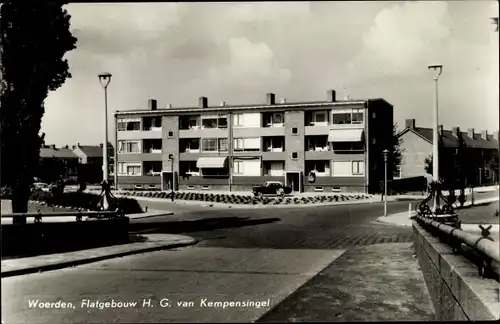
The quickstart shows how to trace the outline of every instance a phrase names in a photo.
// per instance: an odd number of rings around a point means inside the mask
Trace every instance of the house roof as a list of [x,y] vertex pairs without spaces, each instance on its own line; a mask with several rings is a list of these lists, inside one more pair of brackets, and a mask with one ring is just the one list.
[[390,105],[384,98],[372,98],[368,99],[360,99],[338,100],[333,102],[325,101],[292,102],[283,103],[276,101],[275,104],[248,104],[215,106],[209,106],[205,108],[195,107],[187,107],[159,108],[156,110],[146,110],[142,109],[136,110],[130,110],[116,111],[114,116],[141,115],[148,115],[157,116],[167,114],[171,114],[191,112],[224,112],[236,110],[273,110],[277,109],[298,110],[302,110],[306,108],[331,107],[343,107],[355,105],[363,105],[369,102],[384,102]]
[[46,147],[42,147],[40,150],[40,157],[43,158],[52,158],[71,159],[78,159],[78,157],[68,148],[62,148]]
[[[482,138],[481,135],[482,134],[474,133],[473,138],[469,137],[467,132],[461,132],[463,138],[467,146],[469,147],[481,149],[499,149],[499,142],[491,135],[487,136],[488,140]],[[414,128],[407,128],[400,132],[398,136],[403,136],[406,132],[411,131],[416,134],[428,141],[429,143],[433,142],[433,128],[416,127]],[[442,139],[445,147],[454,148],[458,148],[458,138],[454,136],[452,130],[443,130]]]
[[[96,158],[104,156],[103,155],[103,149],[99,146],[84,145],[80,145],[76,148],[80,148],[81,151],[88,157],[96,157]],[[110,146],[108,152],[113,152],[113,148],[111,147]]]

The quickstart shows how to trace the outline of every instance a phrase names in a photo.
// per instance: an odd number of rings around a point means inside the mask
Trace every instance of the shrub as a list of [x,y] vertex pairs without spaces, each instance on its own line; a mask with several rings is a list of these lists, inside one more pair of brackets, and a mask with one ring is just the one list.
[[11,199],[11,189],[8,187],[1,187],[0,190],[0,199]]
[[[81,208],[93,210],[98,210],[97,206],[101,198],[100,195],[91,193],[72,192],[68,192],[58,196],[54,197],[49,193],[37,190],[32,193],[30,199],[39,202],[44,202],[50,205],[55,205],[74,208]],[[143,212],[141,207],[136,199],[119,197],[121,198],[117,198],[118,207],[123,213],[128,214],[140,213]]]

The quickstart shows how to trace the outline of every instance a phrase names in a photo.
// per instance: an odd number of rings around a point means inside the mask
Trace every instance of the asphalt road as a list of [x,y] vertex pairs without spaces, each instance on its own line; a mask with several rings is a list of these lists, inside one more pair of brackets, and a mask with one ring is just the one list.
[[[314,320],[331,321],[360,320],[432,320],[433,310],[418,266],[412,257],[411,230],[373,222],[383,211],[383,203],[281,209],[218,210],[211,208],[196,207],[176,215],[132,221],[133,232],[182,233],[201,239],[197,246],[131,256],[60,270],[2,279],[2,317],[5,323],[65,323],[218,322],[279,321]],[[133,308],[107,307],[91,308],[92,303],[83,301],[138,302]],[[239,304],[225,308],[207,306],[209,301],[264,302],[258,307]],[[70,308],[39,308],[37,302],[67,302]],[[408,209],[408,202],[389,203],[389,212],[399,212]],[[387,290],[387,285],[399,288]]]

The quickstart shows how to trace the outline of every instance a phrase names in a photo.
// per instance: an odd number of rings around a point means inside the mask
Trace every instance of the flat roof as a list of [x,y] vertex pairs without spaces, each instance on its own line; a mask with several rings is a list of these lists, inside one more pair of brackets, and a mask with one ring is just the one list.
[[188,113],[215,112],[223,112],[243,110],[259,110],[294,109],[314,108],[319,107],[339,107],[364,105],[368,102],[381,101],[391,106],[393,106],[384,99],[380,98],[369,98],[371,99],[350,100],[334,101],[336,102],[322,101],[296,102],[276,103],[272,105],[266,104],[240,105],[209,106],[205,108],[195,107],[158,108],[157,110],[133,110],[117,111],[113,114],[116,116],[130,116],[137,115],[141,116],[146,115],[156,116],[170,114]]

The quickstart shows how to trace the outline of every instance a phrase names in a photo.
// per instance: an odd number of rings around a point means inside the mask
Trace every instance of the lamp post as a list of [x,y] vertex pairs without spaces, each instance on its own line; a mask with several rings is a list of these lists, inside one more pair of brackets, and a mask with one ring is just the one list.
[[383,152],[384,160],[384,216],[387,217],[387,180],[388,176],[387,172],[388,166],[388,160],[389,150],[385,149]]
[[[439,122],[438,115],[438,83],[439,77],[442,73],[443,65],[430,65],[427,69],[434,71],[435,91],[434,117],[433,124],[433,181],[438,183],[439,179],[439,141],[438,126]],[[434,207],[435,211],[439,205],[439,191],[435,194]]]
[[107,99],[107,88],[111,80],[111,73],[105,72],[98,75],[99,80],[101,84],[104,89],[105,99],[105,110],[104,127],[105,125],[104,132],[103,155],[103,182],[108,182],[108,170],[109,172],[108,165],[108,122]]
[[172,192],[171,199],[173,203],[174,201],[174,158],[173,154],[169,154],[169,159],[171,162],[171,173],[172,177],[171,184],[171,194]]

